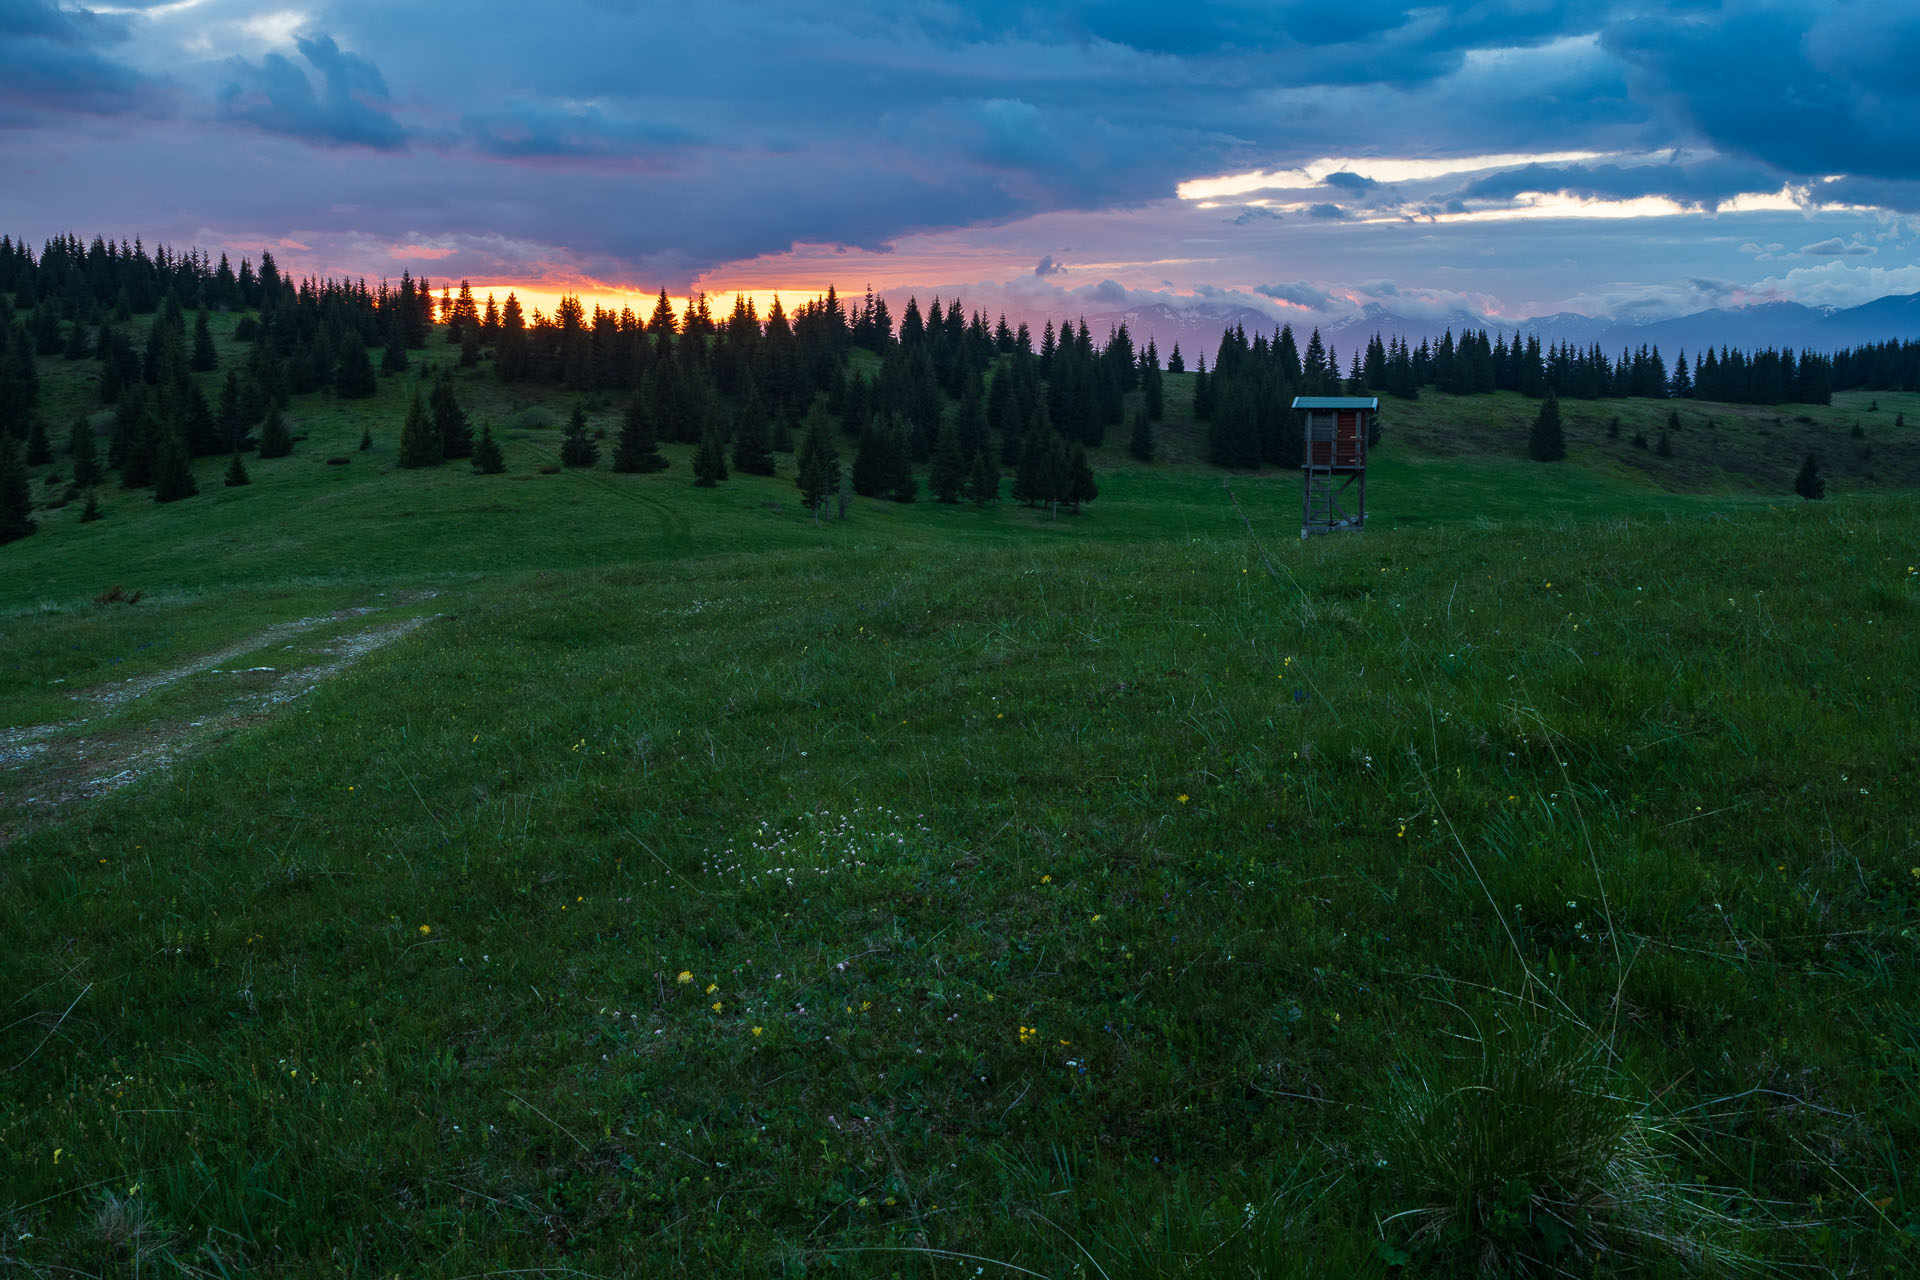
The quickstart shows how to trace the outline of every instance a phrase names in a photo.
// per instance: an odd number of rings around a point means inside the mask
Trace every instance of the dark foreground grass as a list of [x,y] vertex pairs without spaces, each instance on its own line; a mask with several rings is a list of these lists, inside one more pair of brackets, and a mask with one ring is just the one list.
[[[757,548],[487,573],[455,551],[392,570],[396,582],[439,570],[433,620],[254,726],[130,790],[47,817],[19,814],[1,867],[0,1258],[24,1273],[455,1275],[1351,1275],[1541,1269],[1686,1274],[1760,1264],[1842,1274],[1907,1275],[1920,1260],[1912,1151],[1920,1149],[1920,880],[1913,703],[1920,517],[1901,499],[1665,514],[1614,482],[1565,473],[1615,506],[1576,522],[1377,529],[1302,545],[1284,537],[1289,489],[1235,488],[1272,541],[1256,546],[1211,476],[1134,537],[1052,532],[1009,510],[948,536],[944,512],[818,531],[735,492],[713,530],[780,520]],[[186,648],[218,578],[176,560],[181,592],[111,615]],[[241,588],[242,624],[382,589],[367,582]],[[16,653],[99,624],[87,606],[10,615]],[[1119,480],[1098,518],[1124,529],[1130,482]],[[69,601],[103,566],[62,560]]]

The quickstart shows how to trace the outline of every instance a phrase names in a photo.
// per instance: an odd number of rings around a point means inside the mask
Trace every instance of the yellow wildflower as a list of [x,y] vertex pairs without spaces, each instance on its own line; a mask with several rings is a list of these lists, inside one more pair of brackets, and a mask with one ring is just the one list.
[[687,984],[691,982],[693,977],[690,971],[683,970],[677,976],[676,981],[681,984]]

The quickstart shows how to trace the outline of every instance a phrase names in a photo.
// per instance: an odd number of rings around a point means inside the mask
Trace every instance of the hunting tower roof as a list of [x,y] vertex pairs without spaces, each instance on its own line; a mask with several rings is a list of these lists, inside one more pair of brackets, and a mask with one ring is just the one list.
[[1356,410],[1360,409],[1377,410],[1379,403],[1377,397],[1321,397],[1301,396],[1294,399],[1292,407],[1297,410]]

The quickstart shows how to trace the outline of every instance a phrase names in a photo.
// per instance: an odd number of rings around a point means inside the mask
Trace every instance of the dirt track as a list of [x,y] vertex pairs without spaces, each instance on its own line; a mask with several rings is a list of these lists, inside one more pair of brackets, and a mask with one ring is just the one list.
[[[166,769],[239,728],[261,721],[377,650],[417,630],[434,615],[401,617],[340,631],[295,653],[295,640],[321,629],[390,612],[395,605],[352,608],[275,624],[220,649],[167,669],[75,694],[80,716],[53,723],[0,730],[0,810],[20,806],[30,814],[110,792]],[[132,714],[142,700],[167,691],[186,693],[187,712],[149,717]],[[273,649],[275,665],[228,666],[237,660]],[[0,821],[0,844],[18,834],[18,814],[13,822]],[[414,604],[431,596],[426,593],[401,603]]]

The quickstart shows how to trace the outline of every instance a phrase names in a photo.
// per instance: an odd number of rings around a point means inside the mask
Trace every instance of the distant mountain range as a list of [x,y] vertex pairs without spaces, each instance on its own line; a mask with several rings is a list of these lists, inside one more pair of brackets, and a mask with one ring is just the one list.
[[[1696,354],[1708,346],[1741,348],[1788,347],[1826,352],[1892,339],[1920,339],[1920,294],[1886,296],[1851,308],[1813,307],[1787,301],[1714,309],[1668,319],[1594,318],[1566,312],[1513,323],[1461,311],[1432,319],[1402,316],[1376,304],[1357,315],[1317,322],[1309,315],[1291,321],[1302,345],[1315,326],[1346,363],[1354,348],[1377,332],[1386,338],[1398,333],[1416,343],[1472,328],[1510,334],[1516,331],[1538,334],[1543,344],[1572,343],[1583,348],[1597,342],[1609,356],[1646,344],[1658,347],[1670,361],[1681,348]],[[1137,345],[1153,337],[1164,358],[1178,341],[1189,369],[1201,353],[1211,362],[1223,330],[1239,323],[1249,333],[1272,333],[1281,322],[1265,311],[1243,306],[1203,303],[1188,308],[1159,304],[1085,315],[1096,341],[1124,320]]]

